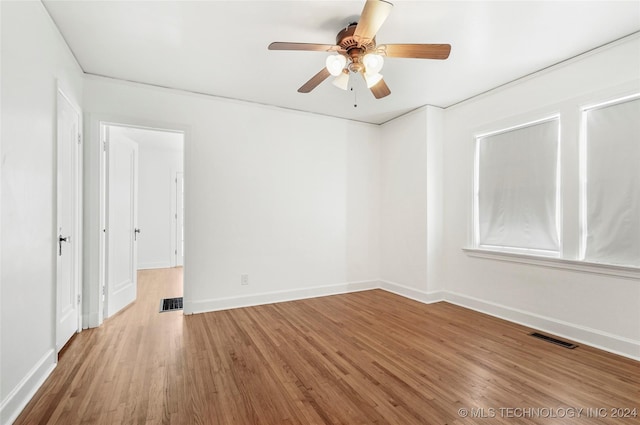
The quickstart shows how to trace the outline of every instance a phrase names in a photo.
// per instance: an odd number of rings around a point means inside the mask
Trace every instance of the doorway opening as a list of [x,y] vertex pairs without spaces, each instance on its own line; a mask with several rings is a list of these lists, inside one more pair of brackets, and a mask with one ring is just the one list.
[[104,210],[102,216],[103,228],[102,307],[104,319],[112,316],[136,300],[137,296],[137,276],[139,270],[171,268],[182,268],[184,252],[184,131],[101,122],[100,128],[103,144],[102,189]]

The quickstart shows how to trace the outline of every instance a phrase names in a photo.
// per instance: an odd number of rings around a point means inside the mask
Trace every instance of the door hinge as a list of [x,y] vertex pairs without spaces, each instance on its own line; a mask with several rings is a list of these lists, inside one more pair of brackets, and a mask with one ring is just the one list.
[[81,144],[81,136],[82,135],[78,134],[78,144]]
[[107,142],[105,141],[103,141],[103,151],[106,152],[107,148]]
[[105,293],[105,287],[103,284],[102,289],[102,294],[104,297]]
[[81,301],[81,297],[79,293],[77,296],[77,302],[79,305]]

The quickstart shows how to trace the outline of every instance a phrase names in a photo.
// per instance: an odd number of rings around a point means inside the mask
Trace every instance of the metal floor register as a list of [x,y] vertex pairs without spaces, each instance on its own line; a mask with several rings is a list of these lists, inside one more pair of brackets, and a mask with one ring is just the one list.
[[161,299],[159,312],[165,312],[179,310],[183,310],[183,297],[178,297],[174,298],[167,298]]

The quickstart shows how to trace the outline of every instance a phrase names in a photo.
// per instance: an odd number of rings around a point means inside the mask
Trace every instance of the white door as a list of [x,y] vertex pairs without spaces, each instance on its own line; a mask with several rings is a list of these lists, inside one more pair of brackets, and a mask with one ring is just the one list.
[[56,290],[57,294],[56,309],[56,346],[58,352],[64,346],[73,335],[81,329],[80,320],[79,273],[79,222],[80,218],[79,203],[79,168],[80,116],[62,93],[58,91],[57,102],[57,229],[56,245],[57,271]]
[[183,266],[184,248],[184,179],[182,171],[176,174],[176,212],[175,216],[176,220],[176,255],[176,266]]
[[137,295],[137,241],[140,230],[137,226],[138,168],[138,144],[123,136],[110,136],[108,127],[106,132],[107,170],[107,200],[106,253],[106,284],[105,311],[108,318],[135,300]]

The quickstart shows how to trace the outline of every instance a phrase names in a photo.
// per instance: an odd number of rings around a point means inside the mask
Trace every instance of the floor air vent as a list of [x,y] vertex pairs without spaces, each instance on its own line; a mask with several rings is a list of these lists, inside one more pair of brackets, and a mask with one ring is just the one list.
[[183,310],[183,297],[179,297],[175,298],[167,298],[161,299],[159,312],[165,312],[179,310]]
[[578,345],[564,341],[545,335],[535,332],[530,334],[528,334],[532,336],[560,346],[571,349],[578,347]]

